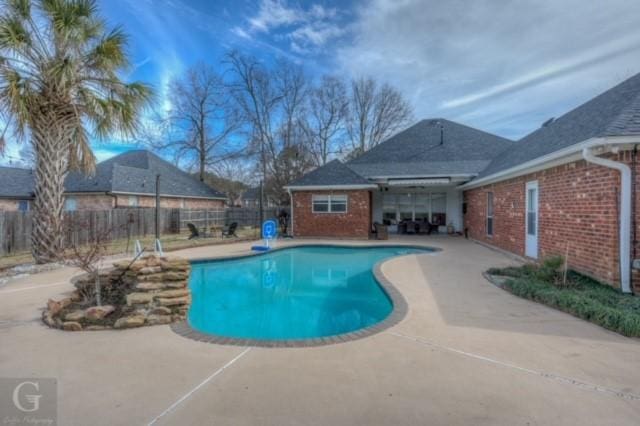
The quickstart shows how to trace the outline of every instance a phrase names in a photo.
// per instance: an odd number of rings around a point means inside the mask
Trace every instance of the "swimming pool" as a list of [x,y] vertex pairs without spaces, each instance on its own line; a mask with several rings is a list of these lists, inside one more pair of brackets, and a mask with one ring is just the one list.
[[261,255],[225,260],[197,261],[193,263],[190,281],[192,304],[188,313],[188,323],[194,329],[202,333],[239,339],[278,340],[304,339],[339,335],[371,326],[385,319],[393,311],[393,303],[374,277],[373,266],[381,260],[400,255],[429,252],[433,249],[404,246],[348,247],[332,246],[300,246],[276,250]]

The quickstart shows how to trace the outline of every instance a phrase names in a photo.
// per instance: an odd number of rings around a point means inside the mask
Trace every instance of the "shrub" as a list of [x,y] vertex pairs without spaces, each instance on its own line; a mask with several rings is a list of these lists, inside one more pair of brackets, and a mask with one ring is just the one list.
[[518,296],[541,303],[568,313],[629,337],[640,337],[640,297],[622,294],[617,290],[573,271],[567,272],[567,281],[569,285],[565,287],[556,285],[561,277],[562,258],[546,259],[540,267],[533,267],[526,265],[519,268],[507,268],[501,269],[493,268],[487,272],[499,275],[506,275],[510,277],[502,286],[507,290]]

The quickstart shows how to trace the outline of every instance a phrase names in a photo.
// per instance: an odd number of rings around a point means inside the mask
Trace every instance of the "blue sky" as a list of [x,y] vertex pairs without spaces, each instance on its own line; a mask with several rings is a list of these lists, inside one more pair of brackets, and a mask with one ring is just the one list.
[[[284,56],[305,66],[310,75],[331,73],[346,77],[370,75],[395,85],[413,105],[416,118],[445,117],[514,139],[520,138],[549,118],[563,113],[632,75],[640,71],[640,2],[625,0],[594,1],[574,0],[446,0],[400,0],[326,1],[254,0],[222,1],[187,0],[101,0],[99,4],[103,14],[112,25],[121,24],[131,37],[130,50],[134,65],[126,77],[149,82],[155,87],[159,102],[167,104],[166,84],[192,64],[201,61],[218,64],[222,53],[233,48],[256,55],[267,62],[278,56]],[[95,143],[94,148],[100,160],[133,147],[129,142],[121,141],[117,143]],[[14,158],[19,156],[19,147],[10,145],[7,153]]]

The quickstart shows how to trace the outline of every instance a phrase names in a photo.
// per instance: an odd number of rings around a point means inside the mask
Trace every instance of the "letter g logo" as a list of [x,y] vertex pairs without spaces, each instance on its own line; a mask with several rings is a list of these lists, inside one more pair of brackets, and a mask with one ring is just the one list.
[[32,406],[26,409],[20,400],[20,392],[24,386],[29,385],[36,389],[34,390],[39,392],[39,383],[35,382],[26,381],[17,385],[14,390],[13,395],[13,402],[16,408],[24,412],[33,412],[39,410],[39,402],[42,395],[38,394],[28,394],[24,395],[24,399]]

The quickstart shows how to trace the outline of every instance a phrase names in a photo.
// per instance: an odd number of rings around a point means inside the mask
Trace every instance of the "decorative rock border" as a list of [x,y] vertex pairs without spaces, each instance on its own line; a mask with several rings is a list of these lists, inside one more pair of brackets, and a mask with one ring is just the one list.
[[177,257],[159,257],[151,255],[134,261],[126,260],[114,263],[114,268],[101,271],[98,277],[102,287],[101,293],[106,304],[99,306],[92,305],[91,301],[95,301],[95,279],[92,275],[84,274],[72,280],[76,288],[70,297],[57,301],[49,300],[42,316],[43,322],[50,327],[70,331],[92,331],[108,329],[121,329],[138,327],[148,325],[159,325],[184,320],[191,301],[191,296],[188,281],[191,265],[188,260]]
[[[173,323],[171,327],[174,332],[184,337],[201,342],[228,345],[273,348],[292,347],[314,347],[354,341],[377,334],[397,324],[405,318],[408,312],[408,303],[401,293],[384,275],[381,270],[382,265],[392,259],[385,259],[375,264],[373,271],[374,277],[392,302],[392,312],[383,320],[373,325],[351,332],[331,336],[312,338],[278,340],[270,339],[251,339],[235,338],[203,333],[192,328],[186,320]],[[396,244],[374,245],[346,245],[324,244],[296,244],[274,249],[269,252],[300,247],[337,247],[360,248],[399,247],[427,249],[437,253],[442,249],[425,246]],[[261,256],[270,252],[211,259],[199,259],[191,263],[202,263],[214,260],[219,261],[250,257]]]

